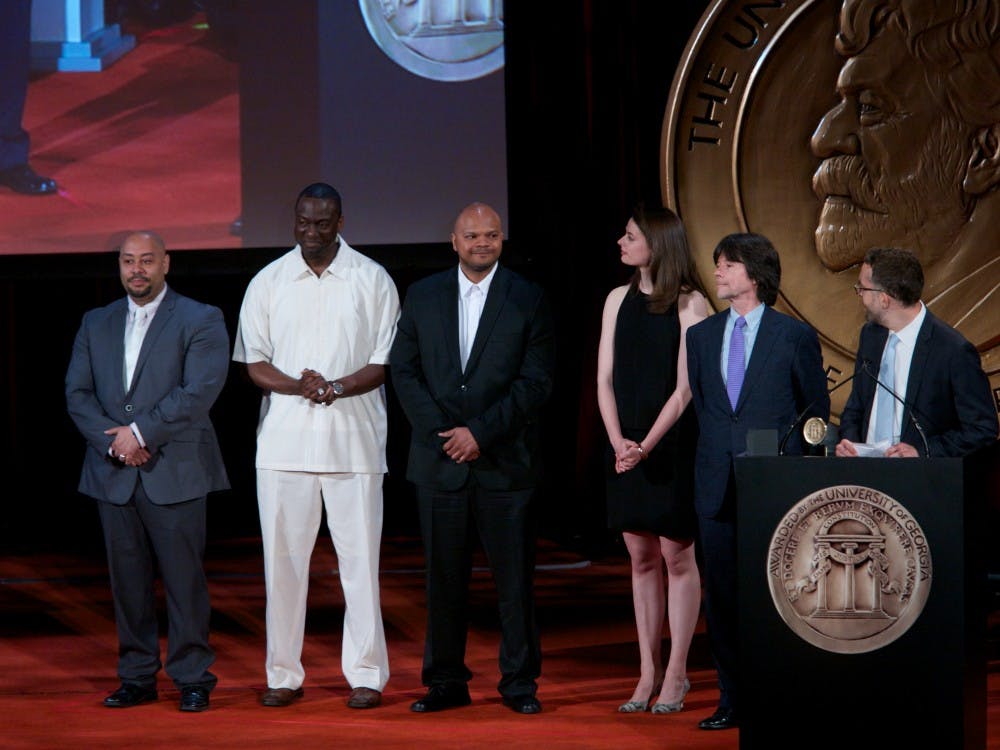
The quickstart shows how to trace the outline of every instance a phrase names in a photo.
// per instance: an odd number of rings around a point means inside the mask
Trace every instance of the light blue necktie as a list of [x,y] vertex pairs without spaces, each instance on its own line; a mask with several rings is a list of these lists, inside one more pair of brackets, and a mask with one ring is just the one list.
[[735,410],[745,375],[745,345],[743,329],[746,325],[746,319],[741,316],[736,319],[730,342],[727,364],[727,392],[733,410]]
[[878,394],[879,396],[875,420],[874,438],[875,442],[890,441],[894,438],[895,408],[895,396],[886,389],[895,387],[895,352],[899,339],[895,333],[890,333],[883,353],[879,371],[879,379],[882,389]]

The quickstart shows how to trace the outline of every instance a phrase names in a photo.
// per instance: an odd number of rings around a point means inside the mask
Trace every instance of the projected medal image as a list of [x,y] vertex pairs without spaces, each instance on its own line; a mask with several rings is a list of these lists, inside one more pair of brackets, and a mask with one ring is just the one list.
[[418,76],[439,81],[467,81],[487,75],[504,66],[503,34],[503,0],[358,0],[369,32],[382,51],[400,66]]

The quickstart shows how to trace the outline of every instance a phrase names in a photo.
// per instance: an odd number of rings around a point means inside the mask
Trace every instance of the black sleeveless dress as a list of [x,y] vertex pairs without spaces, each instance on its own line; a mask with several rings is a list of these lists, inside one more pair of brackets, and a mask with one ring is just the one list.
[[[693,501],[693,479],[694,453],[697,440],[697,421],[690,403],[682,416],[643,461],[634,468],[622,474],[615,474],[613,450],[609,447],[607,463],[607,492],[608,524],[610,528],[626,531],[645,531],[672,538],[689,539],[696,535],[696,520]],[[681,328],[676,303],[666,313],[656,314],[648,312],[646,295],[630,290],[623,301],[617,317],[614,343],[613,384],[622,435],[638,443],[647,433],[675,388]]]

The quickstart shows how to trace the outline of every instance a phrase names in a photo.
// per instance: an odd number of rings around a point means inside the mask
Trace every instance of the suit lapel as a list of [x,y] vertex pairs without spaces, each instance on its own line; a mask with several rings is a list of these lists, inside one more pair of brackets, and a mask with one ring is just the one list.
[[152,351],[155,346],[156,340],[168,323],[173,314],[176,298],[172,290],[168,289],[167,293],[158,308],[146,332],[138,355],[129,393],[133,391],[138,382],[144,366]]
[[726,321],[729,314],[728,310],[717,314],[709,320],[711,325],[708,350],[710,356],[706,360],[710,385],[715,392],[714,396],[706,394],[708,398],[721,399],[728,407],[729,401],[726,386],[721,370],[721,357]]
[[465,372],[472,372],[482,352],[506,300],[510,285],[510,275],[502,268],[498,268],[490,287],[480,319],[476,334],[466,367]]
[[461,362],[459,344],[459,335],[458,312],[459,308],[457,270],[452,270],[445,274],[442,290],[439,300],[439,311],[441,318],[441,324],[451,367],[456,371],[461,372]]
[[111,361],[116,368],[115,376],[120,385],[120,391],[123,395],[127,390],[127,385],[124,381],[124,345],[125,331],[128,307],[127,300],[123,298],[110,315],[107,320],[108,329],[107,338],[111,343]]
[[931,313],[927,311],[916,340],[907,379],[907,385],[904,400],[901,431],[905,431],[905,427],[909,424],[910,416],[910,405],[915,403],[916,397],[919,392],[923,376],[927,369],[927,361],[932,347],[933,327],[931,323]]
[[764,368],[776,340],[774,328],[774,313],[770,307],[765,307],[758,330],[756,335],[735,411],[738,412],[745,402]]

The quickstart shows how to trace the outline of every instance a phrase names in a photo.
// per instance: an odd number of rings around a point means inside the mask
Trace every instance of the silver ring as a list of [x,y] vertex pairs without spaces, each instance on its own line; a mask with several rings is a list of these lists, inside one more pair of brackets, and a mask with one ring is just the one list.
[[126,455],[124,454],[119,454],[118,459],[123,462],[126,460]]
[[323,396],[325,393],[325,389],[323,388],[319,388],[317,392],[319,396]]

